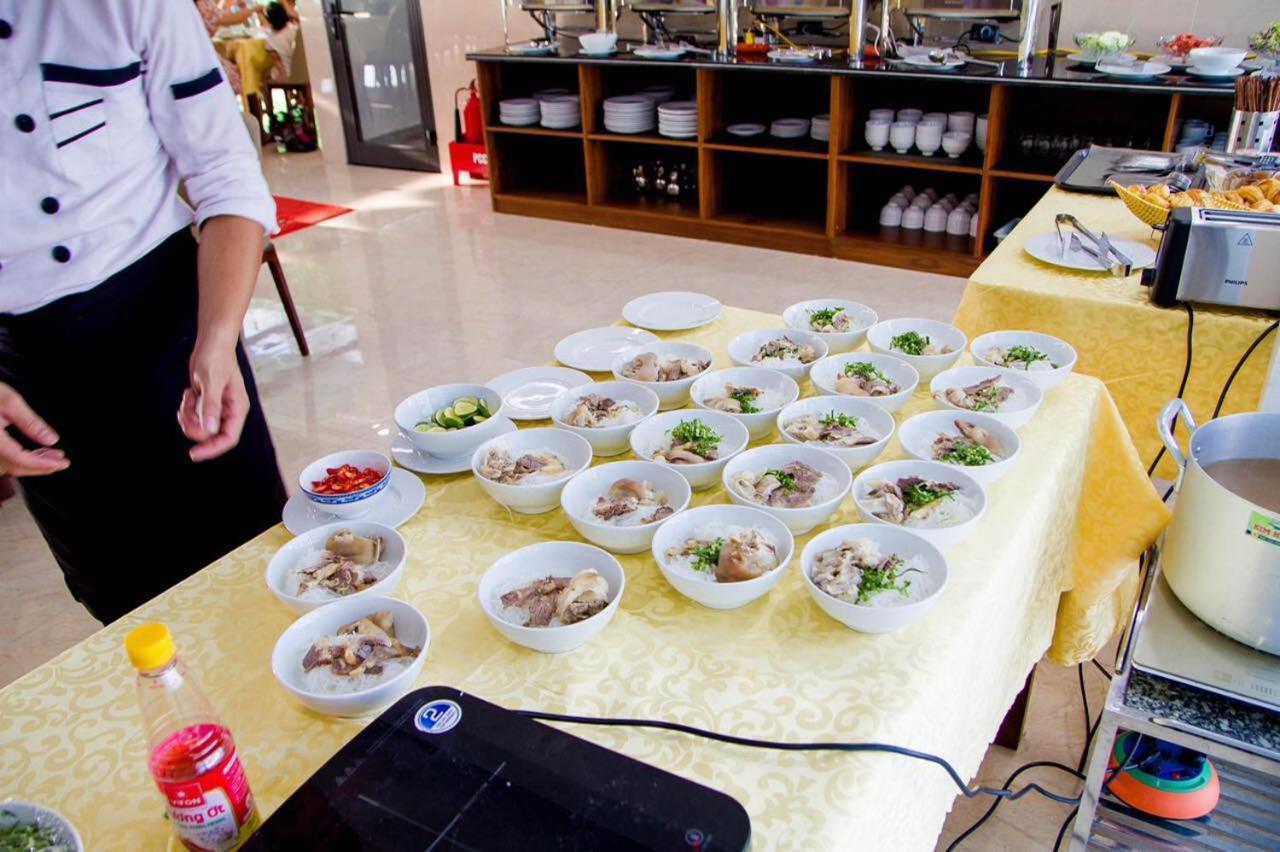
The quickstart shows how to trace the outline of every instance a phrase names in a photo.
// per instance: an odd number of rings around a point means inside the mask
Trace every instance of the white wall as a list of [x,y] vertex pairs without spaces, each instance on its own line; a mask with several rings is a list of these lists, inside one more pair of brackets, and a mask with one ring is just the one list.
[[[1155,49],[1155,39],[1160,35],[1188,31],[1206,35],[1223,35],[1227,44],[1244,46],[1249,35],[1280,16],[1280,0],[1064,0],[1060,45],[1070,46],[1073,32],[1117,29],[1137,36],[1139,49]],[[444,170],[448,171],[447,144],[453,136],[453,99],[455,90],[466,85],[475,76],[474,67],[464,59],[466,52],[501,45],[503,36],[498,0],[419,0],[423,19],[433,102]],[[325,160],[337,162],[347,161],[333,79],[333,71],[319,0],[298,0]],[[536,29],[526,15],[514,14],[513,37],[525,38],[536,34]]]

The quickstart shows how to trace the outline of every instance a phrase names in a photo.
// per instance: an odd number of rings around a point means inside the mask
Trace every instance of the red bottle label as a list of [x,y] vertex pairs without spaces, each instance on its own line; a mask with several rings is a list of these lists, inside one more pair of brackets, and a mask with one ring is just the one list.
[[[227,758],[218,766],[193,780],[184,782],[156,782],[167,801],[169,819],[183,845],[194,852],[226,852],[242,842],[251,830],[254,817],[254,804],[246,777],[233,745]],[[163,744],[158,751],[166,749]]]

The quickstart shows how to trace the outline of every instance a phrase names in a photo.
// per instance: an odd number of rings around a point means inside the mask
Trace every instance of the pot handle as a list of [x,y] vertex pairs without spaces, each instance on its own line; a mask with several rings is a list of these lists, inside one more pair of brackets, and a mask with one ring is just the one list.
[[1173,433],[1176,422],[1175,418],[1181,420],[1190,435],[1197,427],[1188,407],[1182,399],[1178,398],[1171,401],[1164,407],[1158,416],[1157,426],[1158,432],[1166,449],[1181,470],[1185,468],[1187,459],[1181,450]]

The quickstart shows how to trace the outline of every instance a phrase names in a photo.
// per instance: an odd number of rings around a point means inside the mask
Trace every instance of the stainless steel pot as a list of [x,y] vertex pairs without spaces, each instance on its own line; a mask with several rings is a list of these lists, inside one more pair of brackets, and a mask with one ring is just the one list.
[[[1280,459],[1280,413],[1247,413],[1218,418],[1198,427],[1181,399],[1171,401],[1160,414],[1158,428],[1166,448],[1181,469],[1176,506],[1167,533],[1161,562],[1164,576],[1183,604],[1209,625],[1244,644],[1274,654],[1280,654],[1280,518],[1275,513],[1232,492],[1207,474],[1205,468],[1219,461],[1238,459]],[[1189,453],[1185,457],[1171,432],[1175,415],[1190,430]]]

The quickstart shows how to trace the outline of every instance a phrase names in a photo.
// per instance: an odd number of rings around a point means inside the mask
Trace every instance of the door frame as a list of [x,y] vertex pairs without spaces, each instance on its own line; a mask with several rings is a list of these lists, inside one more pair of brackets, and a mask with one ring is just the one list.
[[410,45],[417,83],[418,99],[428,144],[425,150],[389,147],[372,144],[362,139],[346,33],[343,25],[344,13],[341,0],[322,0],[328,44],[334,67],[334,75],[349,164],[440,173],[441,168],[438,138],[431,94],[421,7],[418,0],[405,0],[408,19]]

